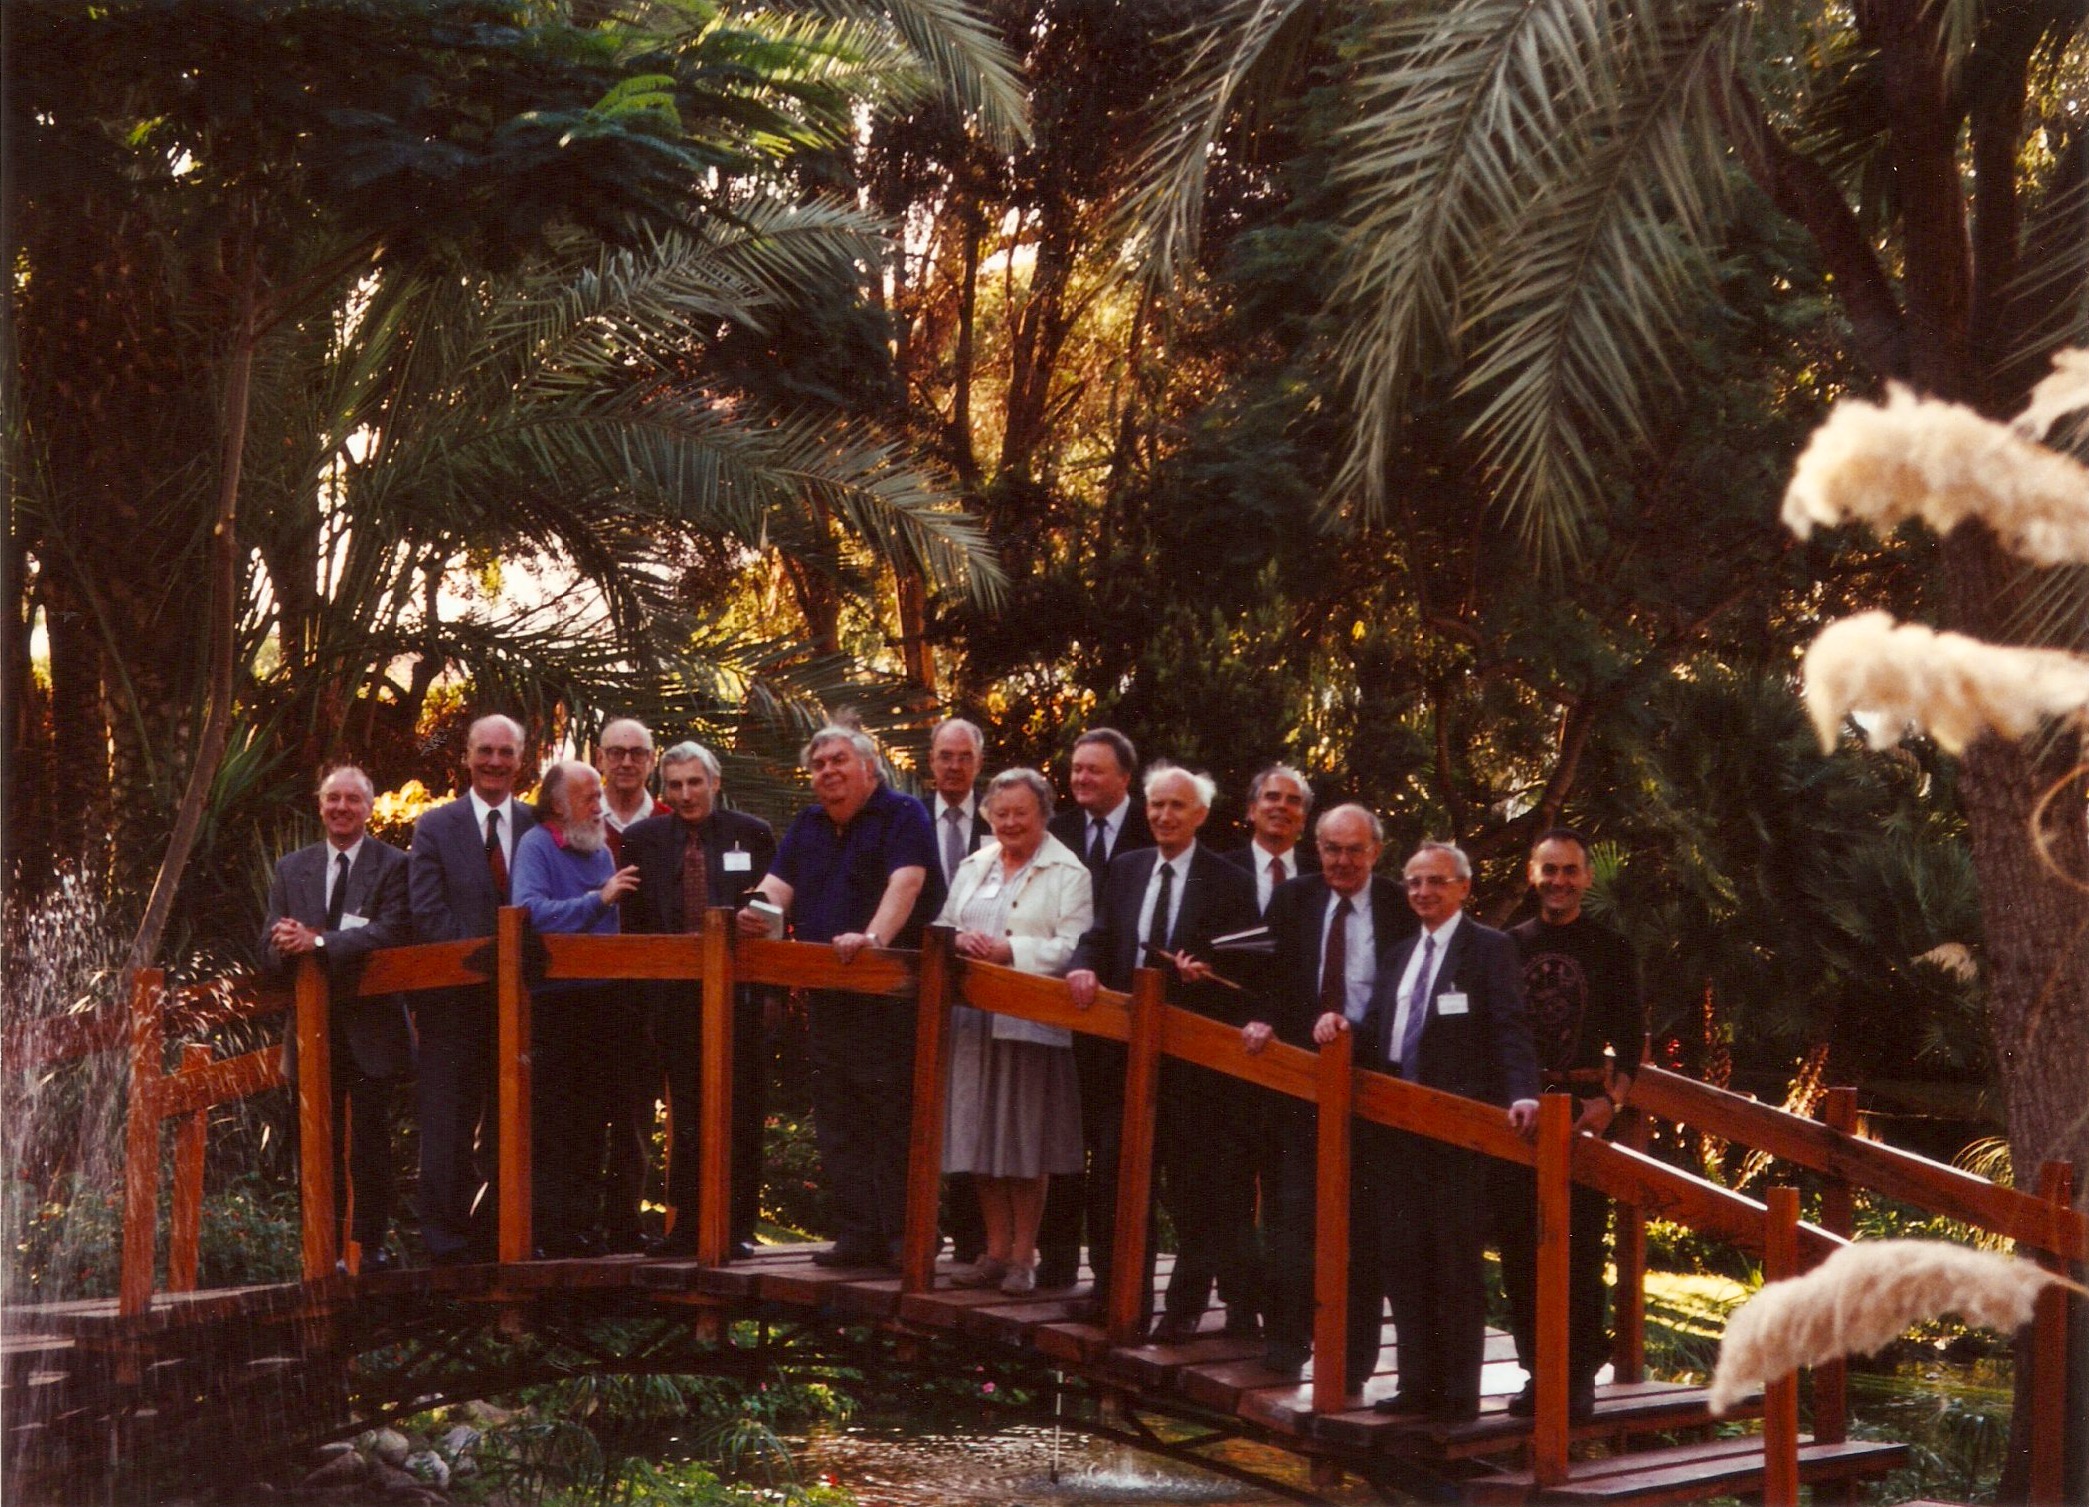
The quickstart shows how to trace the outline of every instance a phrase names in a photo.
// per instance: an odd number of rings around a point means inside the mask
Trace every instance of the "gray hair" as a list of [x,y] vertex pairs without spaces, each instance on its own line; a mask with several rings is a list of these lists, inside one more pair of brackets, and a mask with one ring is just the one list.
[[1075,739],[1072,747],[1075,752],[1085,745],[1098,744],[1109,749],[1124,774],[1129,777],[1135,773],[1137,766],[1135,749],[1130,739],[1116,729],[1104,727],[1086,730]]
[[714,781],[722,780],[721,766],[715,755],[705,746],[693,740],[684,740],[671,746],[660,755],[658,762],[664,778],[666,769],[670,766],[690,762],[700,763]]
[[500,713],[490,713],[474,719],[467,729],[467,746],[474,740],[480,727],[491,722],[503,723],[511,732],[518,745],[524,744],[527,739],[526,731],[516,719]]
[[931,732],[930,745],[931,749],[946,731],[956,731],[969,739],[976,753],[983,757],[985,752],[985,741],[982,729],[969,720],[961,717],[949,717],[937,723]]
[[1454,844],[1430,839],[1425,839],[1417,845],[1413,857],[1428,853],[1447,853],[1453,861],[1455,875],[1458,879],[1469,882],[1474,874],[1469,858],[1461,848]]
[[351,775],[359,783],[367,800],[374,801],[376,791],[371,777],[359,766],[351,763],[343,763],[326,770],[318,782],[317,791],[323,793],[327,785],[340,775]]
[[813,733],[801,750],[800,763],[808,768],[815,754],[823,745],[836,741],[845,741],[867,762],[882,774],[879,751],[876,743],[870,736],[859,729],[829,723]]
[[567,816],[566,787],[569,781],[582,773],[599,781],[599,775],[593,766],[578,760],[556,760],[544,771],[533,810],[539,822]]
[[1324,812],[1316,826],[1316,833],[1323,831],[1334,818],[1345,813],[1355,813],[1362,816],[1367,823],[1373,842],[1382,846],[1385,840],[1383,823],[1377,813],[1362,804],[1353,802],[1339,805]]
[[1157,760],[1146,769],[1142,782],[1142,792],[1150,799],[1153,786],[1161,778],[1169,776],[1181,776],[1192,784],[1201,805],[1208,810],[1215,799],[1217,791],[1216,782],[1208,775],[1190,770],[1166,760]]
[[989,806],[998,795],[1014,789],[1027,789],[1035,797],[1042,818],[1049,821],[1054,812],[1054,794],[1051,784],[1037,771],[1027,768],[1012,768],[995,775],[989,783],[981,807]]
[[1287,764],[1277,763],[1264,768],[1253,777],[1248,790],[1248,801],[1251,806],[1258,799],[1267,781],[1274,777],[1287,778],[1298,785],[1302,795],[1305,813],[1311,815],[1315,797],[1310,783],[1302,773]]

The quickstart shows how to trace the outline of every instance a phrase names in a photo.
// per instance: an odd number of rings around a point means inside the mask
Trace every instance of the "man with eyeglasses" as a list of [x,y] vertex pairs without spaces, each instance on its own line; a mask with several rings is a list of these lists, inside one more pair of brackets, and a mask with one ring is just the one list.
[[636,719],[618,718],[604,725],[597,746],[596,766],[603,783],[605,821],[611,854],[621,864],[624,832],[640,821],[669,813],[670,808],[652,795],[649,787],[655,764],[654,740],[647,727]]
[[[1325,1045],[1341,1031],[1358,1030],[1358,1065],[1436,1089],[1507,1107],[1507,1121],[1522,1135],[1534,1134],[1540,1083],[1525,1003],[1521,962],[1513,939],[1464,915],[1473,870],[1464,852],[1449,843],[1423,842],[1403,869],[1408,902],[1422,928],[1384,956],[1363,1022],[1353,1027],[1346,1012],[1324,1011],[1314,1027],[1314,1040]],[[1373,1167],[1381,1260],[1397,1333],[1399,1390],[1373,1404],[1382,1413],[1455,1424],[1477,1416],[1484,1343],[1487,1164],[1482,1157],[1423,1136],[1368,1127],[1359,1137],[1354,1163]]]
[[[1242,1039],[1249,1053],[1259,1052],[1273,1036],[1311,1051],[1314,1025],[1320,1014],[1336,1010],[1358,1025],[1363,1021],[1384,954],[1412,933],[1416,923],[1397,885],[1374,875],[1385,842],[1380,818],[1363,806],[1348,804],[1326,811],[1315,830],[1320,869],[1277,887],[1264,914],[1274,945],[1268,999],[1273,1018],[1245,1026]],[[1285,1376],[1296,1379],[1309,1352],[1313,1298],[1316,1147],[1313,1106],[1287,1097],[1273,1109],[1270,1142],[1274,1169],[1264,1188],[1270,1276],[1265,1328],[1265,1365]],[[1365,1177],[1352,1177],[1347,1373],[1352,1391],[1361,1391],[1377,1361],[1384,1289],[1378,1256],[1375,1204],[1361,1194],[1370,1185]]]

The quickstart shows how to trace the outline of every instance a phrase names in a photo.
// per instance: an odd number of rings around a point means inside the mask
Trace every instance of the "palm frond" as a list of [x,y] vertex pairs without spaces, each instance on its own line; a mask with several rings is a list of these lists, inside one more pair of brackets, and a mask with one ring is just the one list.
[[1726,143],[1719,104],[1746,40],[1746,12],[1719,1],[1666,8],[1662,26],[1633,61],[1629,82],[1614,106],[1576,132],[1578,154],[1504,236],[1476,286],[1469,328],[1484,335],[1462,379],[1462,389],[1486,399],[1472,426],[1485,461],[1499,476],[1501,506],[1541,559],[1576,555],[1580,521],[1596,498],[1598,457],[1648,442],[1650,407],[1678,379],[1672,357],[1684,319],[1705,284],[1703,248],[1713,237],[1727,205]]
[[1323,7],[1305,0],[1228,0],[1202,24],[1209,30],[1191,56],[1180,81],[1159,104],[1116,212],[1118,232],[1134,246],[1134,262],[1140,274],[1158,286],[1175,285],[1196,249],[1201,225],[1209,163],[1236,116],[1256,110],[1270,93],[1293,83],[1305,40],[1316,30]]
[[964,0],[792,0],[810,12],[838,20],[871,21],[891,28],[927,71],[945,100],[970,120],[993,150],[1009,152],[1029,139],[1027,97],[1018,68],[987,22]]

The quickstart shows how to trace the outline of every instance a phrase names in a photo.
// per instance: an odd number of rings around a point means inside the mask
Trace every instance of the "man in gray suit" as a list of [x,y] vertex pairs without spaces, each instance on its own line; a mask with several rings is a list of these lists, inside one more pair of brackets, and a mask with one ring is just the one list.
[[[443,1266],[494,1258],[497,1172],[496,1117],[486,1112],[493,1069],[496,1027],[492,989],[479,987],[421,993],[415,1001],[420,1047],[418,1106],[421,1140],[420,1217],[431,1261]],[[535,824],[532,811],[513,797],[522,762],[524,734],[518,722],[494,714],[476,720],[468,731],[465,763],[471,786],[463,796],[425,812],[416,823],[410,850],[409,891],[416,940],[432,943],[492,936],[500,907],[508,903],[508,878],[519,838]]]
[[[403,1006],[396,996],[356,1001],[346,996],[364,959],[377,949],[402,945],[413,939],[407,889],[408,855],[368,835],[375,787],[361,768],[344,764],[327,773],[318,789],[318,803],[326,840],[298,849],[279,860],[271,881],[261,948],[267,973],[281,977],[305,954],[321,959],[334,992],[330,1019],[337,1214],[353,1188],[353,1239],[360,1247],[360,1271],[383,1271],[395,1265],[386,1243],[394,1200],[390,1133],[393,1084],[412,1068],[412,1045]],[[289,1037],[294,1061],[295,1024]]]

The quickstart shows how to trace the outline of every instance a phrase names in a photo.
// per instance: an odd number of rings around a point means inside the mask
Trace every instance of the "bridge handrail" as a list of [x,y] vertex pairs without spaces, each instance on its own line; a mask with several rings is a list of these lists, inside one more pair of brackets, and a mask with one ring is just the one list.
[[1627,1102],[1650,1113],[1762,1152],[1779,1160],[1852,1183],[2013,1240],[2019,1244],[2072,1261],[2089,1260],[2089,1213],[2071,1210],[1961,1170],[1647,1063],[1636,1069]]
[[[933,1284],[950,1007],[960,1003],[1126,1044],[1127,1051],[1113,1284],[1104,1311],[1112,1341],[1128,1343],[1139,1328],[1160,1064],[1173,1057],[1315,1106],[1318,1214],[1315,1410],[1343,1406],[1348,1188],[1355,1121],[1381,1125],[1536,1169],[1539,1311],[1533,1465],[1541,1483],[1565,1478],[1568,1433],[1565,1323],[1568,1185],[1577,1181],[1621,1202],[1628,1231],[1651,1214],[1672,1218],[1763,1258],[1767,1274],[1804,1269],[1844,1241],[1839,1232],[1802,1223],[1788,1188],[1760,1203],[1624,1146],[1573,1132],[1569,1101],[1547,1094],[1535,1144],[1512,1131],[1500,1109],[1354,1066],[1352,1033],[1314,1053],[1277,1041],[1249,1054],[1236,1027],[1166,1003],[1164,975],[1141,969],[1128,995],[1104,990],[1089,1009],[1075,1009],[1065,982],[955,956],[949,929],[932,927],[921,951],[867,950],[845,965],[829,946],[737,937],[730,910],[709,911],[700,933],[670,937],[532,936],[523,910],[505,908],[495,938],[388,950],[373,955],[344,993],[356,997],[491,983],[496,993],[502,1260],[524,1260],[530,1252],[530,985],[538,980],[591,979],[694,983],[700,1000],[702,1090],[698,1146],[672,1152],[699,1156],[698,1260],[727,1259],[732,996],[740,984],[800,987],[914,1001],[917,1017],[913,1123],[901,1288],[918,1292]],[[2059,1258],[2079,1259],[2083,1225],[2050,1178],[2042,1201],[1648,1066],[1636,1074],[1628,1123],[1657,1112],[1829,1175],[1831,1187],[1870,1186],[2010,1234]],[[200,1198],[202,1109],[284,1081],[273,1051],[211,1064],[205,1047],[190,1047],[180,1073],[163,1073],[165,1023],[158,975],[140,973],[129,1014],[134,1086],[128,1162],[127,1192],[123,1311],[138,1312],[149,1302],[159,1120],[187,1116],[179,1165],[196,1171],[184,1211],[186,1171],[178,1176],[176,1248],[195,1243],[181,1228]],[[335,1249],[328,979],[314,960],[304,961],[296,978],[305,1276],[316,1281],[333,1271]],[[1774,1389],[1767,1403],[1765,1445],[1779,1498],[1796,1469],[1796,1394]],[[2064,1304],[2040,1313],[2041,1375],[2064,1400]]]

